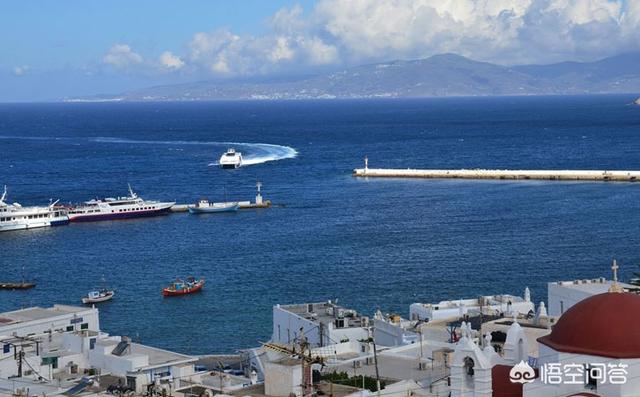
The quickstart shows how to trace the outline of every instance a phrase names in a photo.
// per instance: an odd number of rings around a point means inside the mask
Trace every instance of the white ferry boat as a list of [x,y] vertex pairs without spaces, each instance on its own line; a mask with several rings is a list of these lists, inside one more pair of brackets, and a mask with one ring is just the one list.
[[239,168],[242,164],[242,153],[238,152],[233,148],[229,148],[226,153],[223,154],[220,158],[219,163],[222,168]]
[[7,231],[64,225],[68,223],[69,219],[64,208],[56,206],[57,201],[47,206],[40,206],[24,207],[18,203],[9,204],[5,202],[7,195],[7,190],[5,185],[4,191],[0,199],[0,232]]
[[167,214],[175,202],[164,202],[144,200],[134,193],[129,184],[129,196],[116,198],[94,199],[85,202],[81,205],[68,208],[68,213],[69,221],[73,222],[92,221],[123,219],[152,216],[164,214]]

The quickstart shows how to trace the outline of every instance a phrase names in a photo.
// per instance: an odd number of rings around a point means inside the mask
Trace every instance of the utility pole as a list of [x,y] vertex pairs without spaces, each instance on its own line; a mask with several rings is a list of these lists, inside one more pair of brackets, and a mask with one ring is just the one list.
[[[24,356],[24,350],[22,345],[20,351],[17,352],[18,358],[18,377],[22,377],[23,372],[22,371],[23,362]],[[17,346],[16,349],[17,351]]]
[[[324,362],[323,358],[319,355],[315,357],[312,356],[312,352],[307,338],[304,334],[304,329],[300,327],[300,336],[293,342],[291,347],[285,347],[272,343],[263,343],[264,347],[275,351],[279,353],[289,355],[293,358],[301,359],[302,375],[301,384],[303,395],[305,397],[313,394],[314,386],[313,382],[312,365],[315,364],[323,364]],[[299,346],[299,350],[295,349]]]
[[[378,364],[377,355],[377,351],[374,336],[369,336],[369,341],[372,342],[373,346],[374,354],[374,362],[376,378],[377,394],[378,397],[382,396],[381,395],[381,391],[380,380]],[[373,335],[375,334],[374,327],[371,328]]]
[[219,374],[220,390],[221,393],[224,393],[223,377],[224,371],[224,366],[222,362],[220,361],[218,361]]
[[[299,331],[299,353],[301,361],[302,370],[303,390],[303,396],[307,396],[313,394],[313,379],[311,363],[311,350],[306,336],[304,332],[304,328],[302,326]],[[305,357],[305,352],[308,348],[309,352],[309,358]]]

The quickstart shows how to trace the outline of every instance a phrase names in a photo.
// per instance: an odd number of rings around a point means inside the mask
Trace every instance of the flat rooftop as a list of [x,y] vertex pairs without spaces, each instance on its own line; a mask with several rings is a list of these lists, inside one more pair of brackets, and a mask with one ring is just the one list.
[[[331,391],[334,397],[344,397],[359,392],[360,389],[354,387],[335,384],[332,386],[327,381],[322,381],[315,385],[322,394],[329,396]],[[265,393],[265,388],[264,384],[259,384],[246,387],[241,389],[228,392],[225,392],[226,394],[237,397],[268,397]]]
[[354,310],[343,307],[329,301],[328,302],[312,303],[284,305],[278,305],[281,309],[317,323],[325,324],[334,323],[336,319],[346,318],[350,321],[345,322],[345,328],[350,328],[367,326],[369,318],[365,316],[362,316]]
[[[121,357],[134,356],[148,356],[148,367],[170,364],[173,365],[183,362],[196,362],[199,358],[162,349],[136,343],[130,343],[130,349],[125,350]],[[108,339],[98,339],[97,343],[100,345],[106,346],[114,348],[118,345],[119,341],[115,339],[110,338]]]
[[186,362],[196,362],[198,358],[190,356],[153,347],[136,343],[132,343],[132,354],[136,354],[147,355],[149,358],[149,365],[153,366],[183,361]]
[[[557,281],[548,283],[549,286],[560,286],[578,291],[594,294],[604,293],[607,292],[613,283],[613,280],[607,280],[604,278],[598,278],[596,279],[584,279],[565,281]],[[640,293],[640,287],[628,283],[618,282],[620,286],[629,292]]]
[[35,307],[0,313],[0,331],[3,326],[24,322],[40,320],[71,314],[76,314],[92,310],[92,308],[86,307],[81,307],[62,305],[55,305],[49,308]]
[[447,309],[458,308],[462,306],[470,307],[473,306],[480,306],[481,300],[483,305],[492,305],[505,304],[509,302],[515,303],[526,302],[522,297],[508,294],[502,294],[500,295],[488,295],[475,298],[441,301],[437,303],[414,303],[415,305],[419,305],[428,308],[433,308],[441,310]]

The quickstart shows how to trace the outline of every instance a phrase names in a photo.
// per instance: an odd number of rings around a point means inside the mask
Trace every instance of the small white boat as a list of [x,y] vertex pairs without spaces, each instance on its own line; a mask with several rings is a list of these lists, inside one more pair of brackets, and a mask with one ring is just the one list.
[[188,209],[191,214],[211,213],[224,212],[228,212],[237,211],[239,206],[239,202],[232,202],[212,203],[205,199],[203,199],[198,201],[193,207],[189,207]]
[[104,302],[109,300],[113,298],[115,294],[115,291],[106,289],[102,289],[100,290],[90,291],[87,296],[82,298],[82,303],[86,304],[90,304]]
[[220,158],[219,163],[222,168],[238,168],[242,166],[242,153],[238,152],[233,148],[229,148],[226,153],[223,154]]

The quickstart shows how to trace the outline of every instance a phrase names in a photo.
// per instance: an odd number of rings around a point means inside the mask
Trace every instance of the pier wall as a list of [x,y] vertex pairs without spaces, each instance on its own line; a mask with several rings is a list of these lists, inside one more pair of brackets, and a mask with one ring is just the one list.
[[369,177],[445,179],[490,179],[513,180],[557,180],[578,181],[582,180],[587,181],[616,181],[631,182],[640,181],[640,171],[620,171],[598,170],[512,170],[468,169],[451,170],[443,169],[386,169],[360,168],[353,171],[354,177]]

